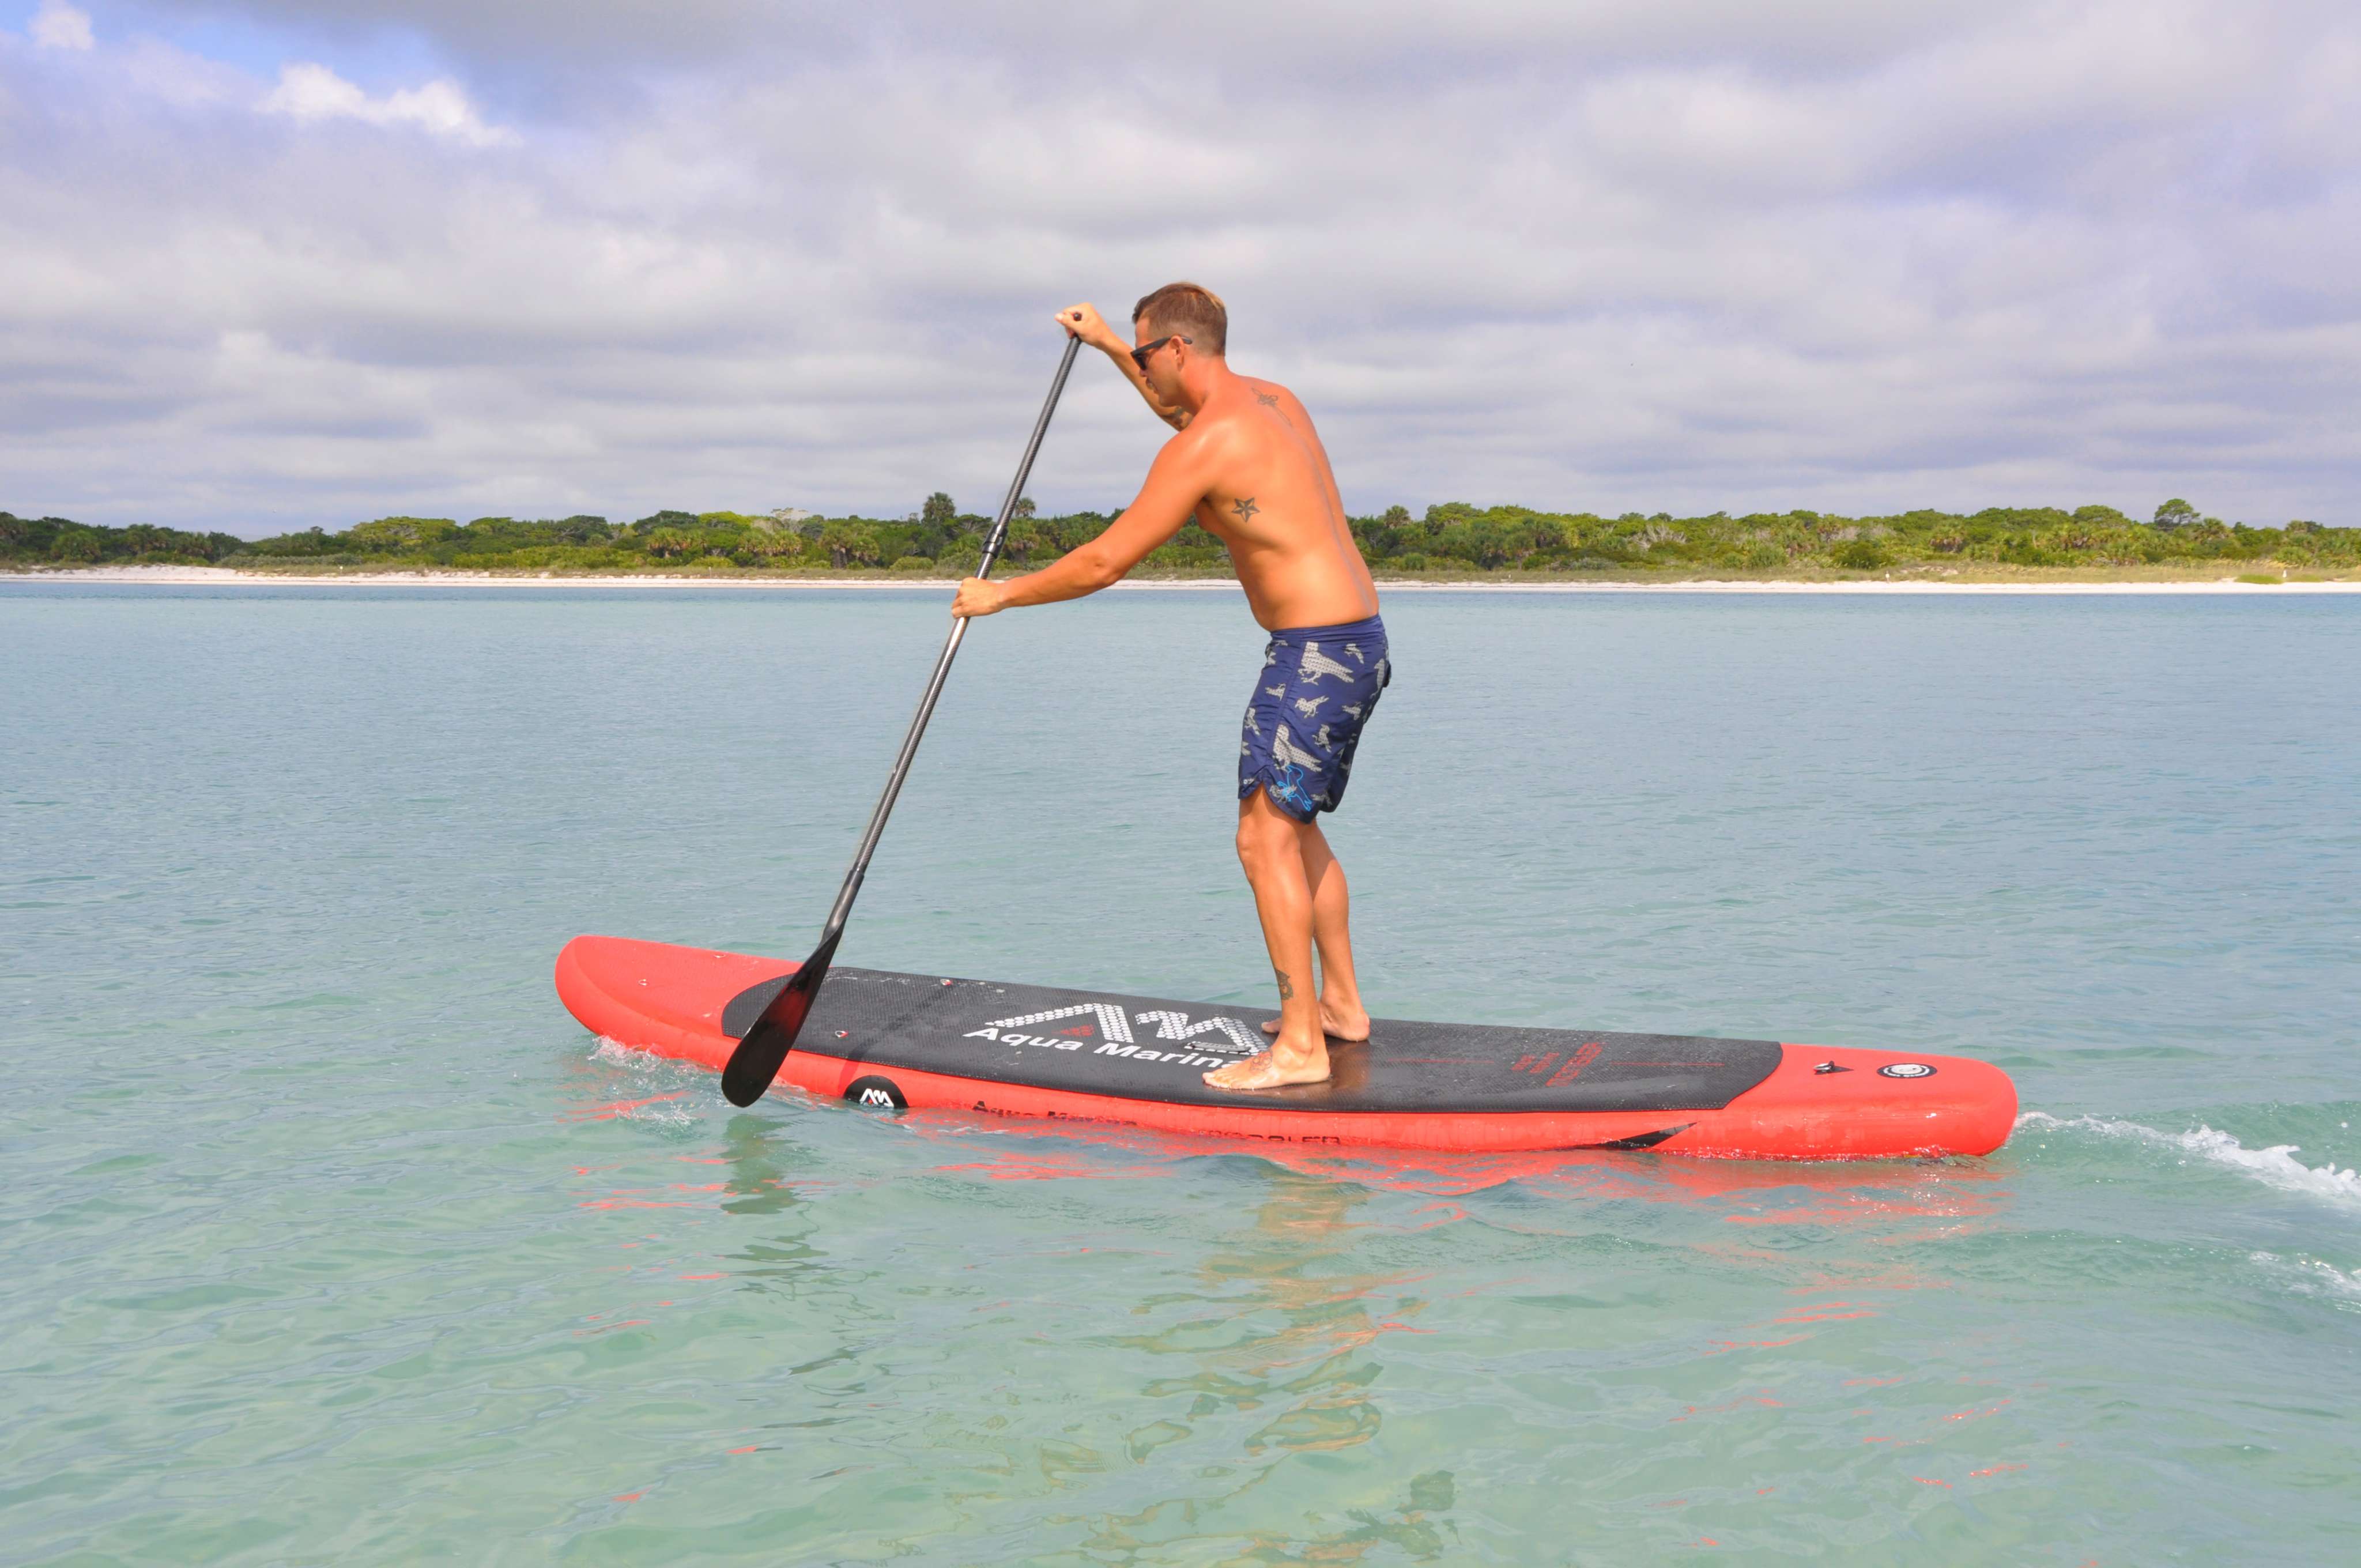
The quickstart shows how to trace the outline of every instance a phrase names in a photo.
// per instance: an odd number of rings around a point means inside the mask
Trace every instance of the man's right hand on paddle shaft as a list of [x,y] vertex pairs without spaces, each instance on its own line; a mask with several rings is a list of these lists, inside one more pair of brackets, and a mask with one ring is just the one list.
[[956,618],[973,619],[996,613],[1005,607],[1006,597],[1004,584],[970,576],[960,582],[951,612]]

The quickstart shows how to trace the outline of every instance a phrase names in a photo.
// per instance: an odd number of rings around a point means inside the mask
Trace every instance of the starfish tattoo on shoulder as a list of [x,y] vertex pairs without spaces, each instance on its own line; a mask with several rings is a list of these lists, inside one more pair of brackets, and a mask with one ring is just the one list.
[[1245,498],[1234,503],[1231,509],[1242,522],[1247,521],[1260,510],[1252,498]]

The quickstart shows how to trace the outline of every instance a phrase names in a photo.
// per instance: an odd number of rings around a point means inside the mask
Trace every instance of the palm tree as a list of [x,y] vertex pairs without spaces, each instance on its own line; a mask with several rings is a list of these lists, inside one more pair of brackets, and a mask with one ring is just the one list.
[[841,569],[851,564],[875,565],[880,554],[880,543],[874,529],[866,524],[846,520],[831,521],[821,532],[818,543],[829,553],[833,565]]
[[1004,540],[1004,549],[1021,565],[1027,564],[1031,552],[1047,543],[1042,530],[1030,515],[1020,510],[1017,514],[1013,515]]

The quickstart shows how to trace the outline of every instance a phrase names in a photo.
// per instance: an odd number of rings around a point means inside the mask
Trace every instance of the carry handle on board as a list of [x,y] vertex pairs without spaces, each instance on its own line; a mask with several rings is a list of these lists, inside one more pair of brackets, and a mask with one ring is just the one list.
[[[723,1093],[733,1105],[748,1106],[766,1092],[793,1046],[829,970],[867,869],[969,624],[967,618],[956,617],[887,781],[816,947],[738,1044],[722,1075]],[[1070,333],[1066,348],[1016,474],[985,541],[976,576],[988,577],[1077,354],[1081,340]]]

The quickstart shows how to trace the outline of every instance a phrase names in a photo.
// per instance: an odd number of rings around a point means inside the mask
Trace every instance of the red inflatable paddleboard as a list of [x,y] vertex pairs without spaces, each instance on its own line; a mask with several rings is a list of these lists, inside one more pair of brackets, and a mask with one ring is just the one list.
[[[1094,992],[841,968],[832,969],[777,1082],[873,1107],[1082,1120],[1220,1137],[1476,1152],[1612,1148],[1736,1158],[1840,1159],[1987,1154],[2006,1141],[2016,1113],[2015,1088],[2001,1069],[1970,1058],[1741,1039],[1377,1020],[1367,1044],[1331,1044],[1331,1081],[1246,1095],[1207,1088],[1201,1074],[1262,1047],[1265,1012]],[[555,968],[560,999],[586,1027],[616,1043],[719,1069],[795,965],[779,959],[609,937],[582,936],[566,946]]]

